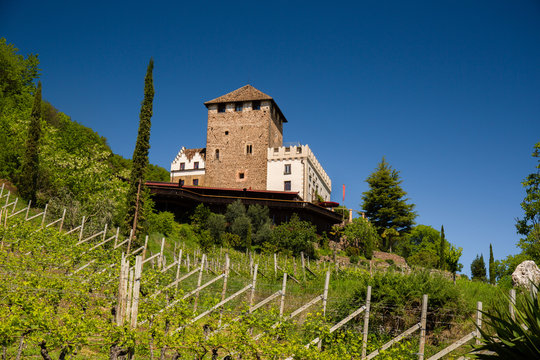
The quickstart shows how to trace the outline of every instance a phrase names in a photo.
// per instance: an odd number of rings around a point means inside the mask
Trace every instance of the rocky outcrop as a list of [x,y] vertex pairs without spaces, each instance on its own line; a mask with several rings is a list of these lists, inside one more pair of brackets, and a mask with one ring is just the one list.
[[534,261],[527,260],[518,265],[515,270],[512,274],[512,281],[514,286],[523,286],[528,288],[530,286],[531,282],[537,285],[540,285],[540,270]]

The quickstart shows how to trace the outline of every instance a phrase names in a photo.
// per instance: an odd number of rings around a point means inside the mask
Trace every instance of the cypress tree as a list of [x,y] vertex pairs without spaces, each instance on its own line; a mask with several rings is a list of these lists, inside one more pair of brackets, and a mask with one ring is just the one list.
[[[366,216],[374,226],[380,236],[388,232],[389,229],[393,229],[401,235],[410,231],[415,219],[417,215],[413,210],[415,205],[407,203],[406,193],[401,187],[402,180],[399,177],[399,172],[393,169],[383,158],[376,170],[366,180],[370,187],[368,191],[364,192],[362,197],[363,203],[361,206],[364,209]],[[390,238],[386,239],[382,238],[384,242],[383,246],[386,250],[390,248]]]
[[489,280],[491,284],[495,284],[495,277],[494,259],[492,247],[492,245],[490,242],[490,248],[489,267]]
[[132,160],[133,161],[130,179],[130,185],[127,197],[127,204],[126,227],[131,228],[135,226],[135,236],[142,228],[142,223],[145,219],[144,208],[145,199],[148,195],[144,185],[145,173],[149,162],[148,158],[151,122],[151,118],[153,113],[153,102],[154,92],[152,72],[153,70],[153,59],[150,59],[145,77],[144,94],[144,98],[141,105],[139,126],[137,139]]
[[38,86],[35,93],[28,132],[24,157],[22,163],[20,176],[18,184],[19,189],[19,193],[23,198],[32,201],[35,205],[38,186],[39,166],[39,145],[41,134],[41,109],[42,87],[41,82],[38,82]]
[[444,230],[444,226],[441,226],[440,242],[438,248],[438,268],[442,270],[445,270],[446,266],[445,249],[446,243]]

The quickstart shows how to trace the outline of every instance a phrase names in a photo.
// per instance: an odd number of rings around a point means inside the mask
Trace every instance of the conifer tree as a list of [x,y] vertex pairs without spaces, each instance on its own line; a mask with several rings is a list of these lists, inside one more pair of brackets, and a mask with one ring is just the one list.
[[[410,231],[415,219],[417,215],[413,210],[415,205],[407,203],[406,192],[402,189],[400,185],[402,181],[399,177],[399,172],[393,169],[383,158],[376,170],[366,180],[370,187],[368,191],[364,192],[362,197],[363,203],[361,206],[364,209],[366,216],[374,226],[378,234],[382,237],[386,230],[394,229],[401,235]],[[383,239],[383,248],[388,249],[390,244]]]
[[492,245],[490,242],[490,248],[489,267],[489,280],[491,284],[495,284],[495,276],[494,258],[493,254]]
[[39,82],[34,96],[34,100],[27,137],[25,153],[22,163],[20,177],[18,184],[19,190],[19,194],[24,198],[31,201],[35,204],[38,186],[39,166],[39,145],[41,134],[41,109],[42,87],[41,82]]
[[482,255],[478,256],[478,254],[471,264],[471,271],[472,279],[475,280],[486,281],[486,268],[484,260]]
[[153,59],[150,59],[145,77],[144,94],[144,98],[141,105],[139,126],[137,139],[133,155],[133,161],[130,179],[130,186],[127,197],[127,205],[126,226],[134,229],[135,234],[139,232],[142,228],[142,223],[144,219],[144,201],[147,196],[144,184],[146,169],[149,163],[148,158],[151,122],[151,118],[153,113],[153,102],[154,92],[152,72],[153,70]]
[[438,250],[438,268],[442,270],[445,270],[446,264],[446,259],[445,252],[446,242],[444,230],[444,226],[441,226],[440,243],[439,241]]

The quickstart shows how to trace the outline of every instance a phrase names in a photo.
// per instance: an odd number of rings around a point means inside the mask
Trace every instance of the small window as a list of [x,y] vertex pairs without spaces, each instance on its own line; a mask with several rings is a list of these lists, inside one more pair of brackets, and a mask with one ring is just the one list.
[[298,154],[301,154],[302,152],[302,148],[301,147],[297,147],[296,149]]
[[215,159],[218,160],[219,160],[220,152],[219,154],[219,149],[216,149],[215,152]]
[[274,147],[274,151],[275,153],[279,152],[279,148],[278,147]]
[[239,179],[244,179],[245,177],[245,173],[241,172],[240,174],[239,172]]
[[180,170],[185,170],[185,163],[180,163]]
[[236,103],[235,109],[238,113],[239,112],[243,111],[243,103]]
[[246,147],[246,154],[252,154],[253,152],[253,145],[251,144],[247,144]]
[[218,104],[218,113],[224,113],[226,109],[226,104]]
[[194,162],[194,169],[199,169],[199,162]]
[[285,147],[285,152],[287,152],[285,153],[290,152],[290,147]]
[[229,131],[225,131],[225,135],[229,135]]
[[180,181],[179,179],[179,184],[180,186],[184,186],[185,181],[182,179]]
[[284,174],[291,174],[291,164],[285,164],[284,167]]
[[291,181],[284,181],[284,191],[290,191],[291,189]]
[[199,184],[199,179],[193,179],[193,184],[194,186],[198,186]]
[[252,104],[252,110],[260,110],[261,103],[259,102],[261,101],[253,101]]

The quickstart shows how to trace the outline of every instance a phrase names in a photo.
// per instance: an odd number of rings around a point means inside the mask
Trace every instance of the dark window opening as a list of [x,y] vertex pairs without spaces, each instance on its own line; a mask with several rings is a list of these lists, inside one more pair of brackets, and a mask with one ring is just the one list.
[[185,181],[182,179],[179,181],[179,185],[181,186],[184,186]]
[[261,103],[259,102],[261,101],[253,101],[252,104],[252,110],[260,110]]
[[218,104],[218,112],[220,113],[224,113],[226,109],[226,104]]
[[291,189],[291,181],[284,181],[284,191],[290,191]]
[[291,164],[285,164],[284,167],[284,174],[291,174]]
[[194,186],[198,186],[199,182],[199,180],[197,179],[193,179],[193,184]]
[[180,163],[180,170],[185,170],[185,163]]
[[219,160],[220,152],[219,154],[219,149],[216,149],[215,152],[215,159],[218,160]]
[[295,148],[297,149],[297,153],[299,154],[302,153],[302,148],[300,147]]
[[290,152],[290,147],[285,147],[285,152]]
[[228,135],[229,133],[229,131],[225,131],[225,135]]
[[194,169],[199,169],[199,162],[194,162]]
[[253,150],[253,146],[251,144],[247,144],[249,145],[246,145],[246,154],[252,154]]
[[239,112],[243,111],[243,103],[236,103],[236,107],[235,108],[237,112]]
[[239,172],[239,177],[240,179],[244,179],[245,175],[242,171],[240,174]]

